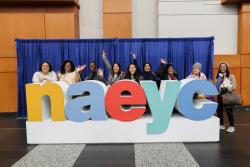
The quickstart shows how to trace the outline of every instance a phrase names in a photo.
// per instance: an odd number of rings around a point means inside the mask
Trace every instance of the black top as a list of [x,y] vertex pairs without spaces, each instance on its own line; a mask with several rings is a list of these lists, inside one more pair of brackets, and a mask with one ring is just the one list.
[[105,83],[105,81],[104,77],[101,77],[98,75],[96,70],[92,71],[90,71],[90,74],[84,79],[87,80],[97,80],[102,82]]
[[[156,73],[157,76],[162,80],[169,80],[169,76],[167,70],[167,66],[171,65],[170,64],[166,64],[166,65],[162,63],[161,63]],[[177,80],[179,80],[178,75],[175,71],[173,74]]]
[[143,78],[143,80],[148,80],[157,81],[157,77],[156,74],[151,71],[149,72],[147,72],[143,70],[144,71],[140,70],[139,66],[138,68],[137,60],[135,59],[133,59],[133,63],[136,65],[137,71]]
[[139,82],[140,81],[144,79],[143,76],[138,73],[134,73],[136,74],[132,77],[131,75],[127,75],[126,74],[125,79],[133,80],[137,82],[138,84]]

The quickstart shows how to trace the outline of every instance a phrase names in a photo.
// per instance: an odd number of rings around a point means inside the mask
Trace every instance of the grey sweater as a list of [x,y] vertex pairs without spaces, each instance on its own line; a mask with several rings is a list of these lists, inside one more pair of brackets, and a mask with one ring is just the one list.
[[120,75],[113,75],[112,72],[112,68],[110,63],[106,56],[103,56],[103,60],[105,65],[108,69],[109,70],[109,74],[108,79],[106,83],[107,85],[111,85],[116,82],[120,80],[124,79],[125,75],[125,74],[122,70]]

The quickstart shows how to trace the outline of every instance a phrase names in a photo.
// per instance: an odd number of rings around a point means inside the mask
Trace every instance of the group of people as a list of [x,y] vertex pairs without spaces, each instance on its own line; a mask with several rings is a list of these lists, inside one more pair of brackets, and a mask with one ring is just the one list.
[[[110,73],[106,81],[104,75],[102,68],[97,69],[97,66],[95,62],[89,62],[89,70],[90,72],[85,79],[82,79],[81,74],[86,67],[86,65],[83,65],[75,67],[74,63],[70,60],[66,60],[62,65],[60,71],[56,73],[52,71],[52,67],[49,62],[45,61],[39,66],[39,71],[34,74],[32,81],[35,83],[41,83],[57,81],[64,81],[69,84],[73,84],[82,80],[97,80],[107,84],[107,85],[111,85],[117,81],[124,79],[132,80],[139,83],[142,80],[150,80],[155,81],[159,83],[160,80],[179,80],[178,75],[174,68],[173,64],[169,63],[163,59],[160,60],[160,64],[158,70],[155,72],[152,71],[152,65],[146,62],[141,70],[137,64],[136,55],[132,54],[133,61],[129,64],[127,68],[127,72],[122,71],[121,66],[118,62],[115,62],[111,65],[107,57],[107,55],[103,50],[102,57],[105,65],[109,72]],[[223,104],[223,95],[231,92],[235,91],[236,87],[236,81],[234,75],[230,74],[228,65],[226,62],[223,62],[219,65],[219,69],[215,80],[215,84],[220,94],[217,97],[218,106],[217,111],[217,115],[220,119],[220,129],[225,129],[223,115],[223,111],[225,110],[228,116],[229,120],[229,127],[225,130],[228,132],[234,132],[235,130],[234,124],[233,107],[231,106],[227,106]],[[201,63],[195,63],[192,67],[192,73],[186,78],[203,80],[207,80],[206,76],[201,70]],[[233,86],[229,88],[222,87],[224,79],[227,79],[231,82]]]
[[[103,52],[102,56],[104,63],[107,68],[109,72],[109,75],[106,81],[103,73],[103,69],[99,68],[98,70],[95,62],[89,62],[89,68],[90,72],[88,76],[83,80],[98,80],[107,84],[107,85],[111,85],[117,81],[124,79],[134,80],[139,83],[139,81],[144,80],[150,80],[154,81],[165,80],[179,80],[178,74],[176,73],[172,64],[163,59],[160,60],[160,64],[158,70],[155,72],[152,71],[152,65],[149,63],[145,63],[141,71],[138,65],[135,54],[132,55],[133,62],[128,65],[127,72],[122,71],[120,63],[116,62],[111,65],[109,61],[105,52]],[[36,83],[40,83],[56,81],[61,80],[59,81],[64,81],[69,84],[73,84],[82,80],[81,75],[82,71],[86,68],[86,65],[83,65],[76,67],[72,61],[66,60],[62,65],[60,71],[56,73],[52,71],[52,67],[50,63],[45,61],[39,66],[39,71],[34,74],[32,82]],[[194,63],[192,72],[187,78],[199,79],[206,80],[205,74],[201,72],[201,63]]]

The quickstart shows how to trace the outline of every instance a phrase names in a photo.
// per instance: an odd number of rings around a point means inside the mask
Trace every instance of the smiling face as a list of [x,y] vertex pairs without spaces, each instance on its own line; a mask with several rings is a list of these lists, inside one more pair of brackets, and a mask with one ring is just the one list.
[[174,68],[171,66],[170,66],[167,71],[169,75],[173,75],[174,73]]
[[192,70],[192,72],[193,74],[198,76],[200,73],[200,68],[196,67],[195,66]]
[[92,62],[93,63],[90,63],[89,67],[91,71],[95,71],[96,69],[96,64]]
[[150,72],[151,70],[151,66],[149,64],[145,64],[144,69],[145,72]]
[[134,75],[136,71],[136,66],[133,64],[132,63],[129,67],[129,72],[132,74],[130,75]]
[[47,74],[49,72],[50,68],[49,64],[48,63],[43,63],[42,66],[41,70],[42,68],[42,73]]
[[225,73],[227,70],[227,65],[223,63],[222,63],[219,68],[219,69],[221,73]]
[[113,72],[117,74],[120,70],[120,68],[118,64],[116,62],[113,66]]
[[65,68],[65,73],[71,72],[72,67],[70,63],[68,61],[65,65],[64,70]]

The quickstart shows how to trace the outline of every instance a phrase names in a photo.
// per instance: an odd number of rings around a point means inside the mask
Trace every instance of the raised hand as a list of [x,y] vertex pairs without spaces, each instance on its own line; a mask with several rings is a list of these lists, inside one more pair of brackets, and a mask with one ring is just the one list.
[[103,58],[107,56],[107,54],[103,49],[102,54],[102,56]]
[[167,61],[165,59],[161,58],[160,61],[161,63],[166,64],[167,64]]
[[76,69],[77,72],[79,73],[83,71],[85,69],[86,65],[80,65],[82,66],[78,66]]
[[136,54],[131,52],[132,58],[135,59],[136,59]]
[[99,68],[97,71],[97,74],[101,77],[103,77],[104,73],[103,75],[103,69]]

